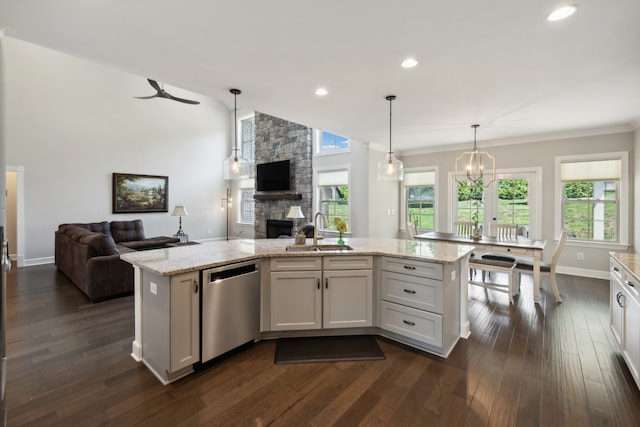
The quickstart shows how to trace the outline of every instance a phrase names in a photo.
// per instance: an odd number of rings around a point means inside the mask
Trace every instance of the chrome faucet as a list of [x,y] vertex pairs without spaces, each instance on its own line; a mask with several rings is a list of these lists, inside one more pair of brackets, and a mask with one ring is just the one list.
[[314,246],[318,244],[318,216],[321,216],[323,220],[323,226],[324,228],[328,227],[327,219],[326,218],[324,214],[320,212],[317,212],[314,217],[314,227],[313,240],[313,244]]

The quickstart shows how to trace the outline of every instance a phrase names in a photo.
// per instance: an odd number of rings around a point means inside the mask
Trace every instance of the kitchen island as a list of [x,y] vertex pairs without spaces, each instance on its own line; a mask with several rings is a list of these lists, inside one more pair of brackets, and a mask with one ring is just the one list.
[[[259,313],[259,332],[256,339],[325,334],[377,333],[446,358],[460,336],[465,338],[470,334],[467,310],[467,263],[474,246],[431,241],[369,238],[352,238],[345,241],[349,250],[336,249],[313,251],[293,246],[293,239],[269,239],[218,241],[194,245],[123,254],[121,258],[134,266],[135,282],[135,339],[132,345],[132,358],[145,363],[164,384],[169,383],[191,372],[193,364],[201,362],[201,339],[200,320],[206,313],[200,313],[199,294],[207,279],[202,272],[255,263],[260,278]],[[181,342],[179,352],[170,343],[171,360],[161,362],[161,369],[151,361],[151,348],[163,337]],[[301,301],[310,301],[310,310],[287,309],[284,298],[292,298],[291,291],[300,292]],[[336,244],[336,239],[325,239],[321,243],[324,249]],[[154,304],[166,288],[170,290],[162,304]],[[295,318],[301,313],[313,313],[316,319]],[[316,295],[304,294],[305,287]],[[145,341],[144,334],[154,339]]]

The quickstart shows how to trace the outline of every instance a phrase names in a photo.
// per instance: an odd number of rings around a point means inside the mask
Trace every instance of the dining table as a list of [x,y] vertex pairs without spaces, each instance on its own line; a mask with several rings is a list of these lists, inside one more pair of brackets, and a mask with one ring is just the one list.
[[[534,303],[539,303],[540,293],[540,264],[543,250],[546,244],[546,240],[537,240],[524,238],[519,236],[515,238],[500,238],[489,236],[480,236],[480,238],[473,238],[470,236],[459,235],[455,233],[434,231],[430,231],[425,233],[418,234],[413,238],[421,240],[434,240],[462,244],[473,245],[476,252],[483,253],[495,253],[513,256],[515,258],[529,258],[533,260]],[[553,291],[557,301],[561,301],[560,296],[556,288]]]

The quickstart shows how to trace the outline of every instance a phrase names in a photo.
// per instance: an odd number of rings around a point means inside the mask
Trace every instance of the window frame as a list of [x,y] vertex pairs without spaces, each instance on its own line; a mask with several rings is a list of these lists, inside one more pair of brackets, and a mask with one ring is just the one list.
[[[239,151],[242,156],[255,163],[255,112],[251,111],[240,115],[237,119],[236,128],[238,133],[237,137],[239,142]],[[243,193],[248,190],[253,189],[253,195],[255,195],[255,179],[251,178],[254,187],[243,186],[243,182],[237,182],[236,200],[237,200],[237,224],[251,225],[255,224],[255,201],[251,195],[251,199],[245,198]],[[254,130],[253,141],[253,149],[249,156],[243,152],[244,142],[242,138],[243,134],[243,122],[244,122],[250,119],[253,121]],[[244,207],[246,203],[252,203],[253,205],[254,220],[249,222],[243,217]]]
[[[347,184],[349,195],[347,202],[347,217],[346,221],[348,227],[347,232],[343,234],[348,236],[352,234],[351,222],[353,222],[352,211],[352,203],[351,192],[352,188],[351,171],[351,167],[349,164],[329,166],[314,168],[313,178],[314,198],[314,203],[315,207],[314,212],[321,212],[321,204],[322,204],[320,187],[318,184],[320,174],[328,172],[334,172],[347,171]],[[319,224],[319,231],[333,233],[339,233],[334,229],[322,227],[322,221]],[[328,226],[329,228],[331,224],[329,218],[327,218]]]
[[[335,133],[324,130],[318,129],[314,129],[312,134],[314,151],[314,156],[328,156],[340,154],[351,153],[351,138],[346,137],[342,135],[335,134]],[[322,137],[323,131],[334,135],[344,137],[342,138],[347,138],[348,147],[344,149],[329,151],[321,151],[322,143]]]
[[620,179],[618,183],[618,192],[617,196],[618,210],[618,240],[614,242],[568,238],[565,244],[568,246],[575,246],[601,248],[615,250],[626,250],[629,246],[629,228],[630,224],[629,205],[629,192],[631,183],[629,176],[629,155],[628,151],[620,151],[616,152],[610,152],[573,155],[555,156],[555,170],[554,195],[555,199],[554,220],[554,235],[558,236],[563,226],[563,208],[564,186],[561,177],[561,169],[562,163],[612,160],[620,160],[621,164]]
[[[439,166],[425,166],[427,167],[407,168],[403,170],[405,174],[428,172],[434,172],[435,176],[434,185],[434,230],[437,230],[439,225],[438,205],[439,195]],[[400,231],[407,232],[408,212],[406,188],[404,181],[399,184],[401,189],[400,193],[401,218]],[[418,229],[419,232],[433,231],[426,229]]]

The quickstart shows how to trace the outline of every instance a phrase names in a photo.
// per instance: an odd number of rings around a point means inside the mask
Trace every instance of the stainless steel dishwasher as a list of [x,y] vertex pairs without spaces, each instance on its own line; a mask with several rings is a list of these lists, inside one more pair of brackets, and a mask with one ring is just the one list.
[[258,338],[260,333],[260,276],[259,271],[260,261],[252,261],[236,263],[203,271],[201,342],[201,362],[206,362],[236,347]]

